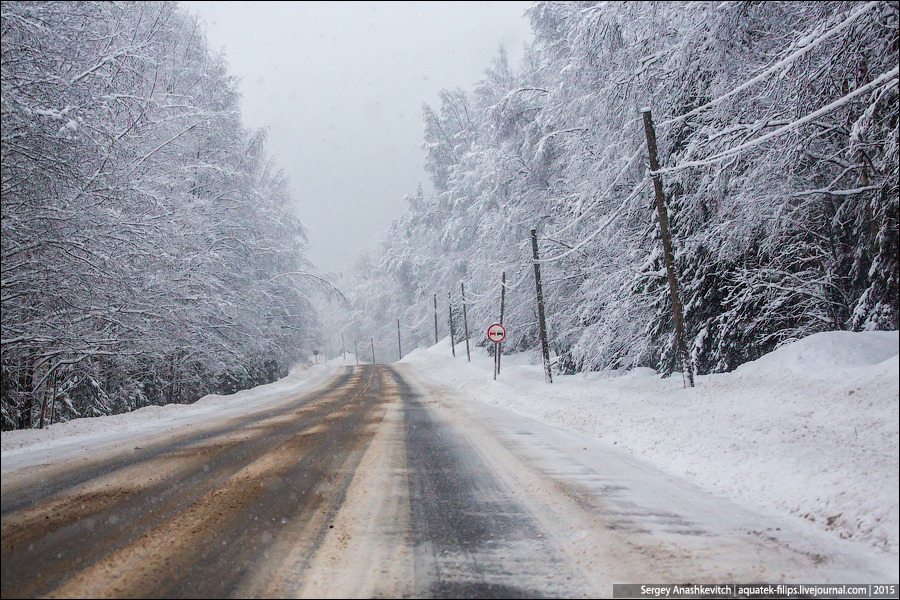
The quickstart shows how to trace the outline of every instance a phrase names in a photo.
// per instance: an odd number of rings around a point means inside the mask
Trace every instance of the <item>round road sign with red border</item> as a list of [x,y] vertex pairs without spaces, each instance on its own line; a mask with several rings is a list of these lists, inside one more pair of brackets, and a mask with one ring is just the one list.
[[490,326],[487,331],[487,336],[491,342],[499,343],[504,339],[506,334],[505,329],[501,324],[495,323]]

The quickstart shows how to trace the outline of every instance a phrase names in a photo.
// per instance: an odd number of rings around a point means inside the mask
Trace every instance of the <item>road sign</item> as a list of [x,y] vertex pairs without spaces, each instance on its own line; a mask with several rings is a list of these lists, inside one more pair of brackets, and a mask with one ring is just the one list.
[[505,337],[506,332],[503,326],[497,323],[490,325],[487,331],[488,339],[492,342],[498,343],[502,341]]

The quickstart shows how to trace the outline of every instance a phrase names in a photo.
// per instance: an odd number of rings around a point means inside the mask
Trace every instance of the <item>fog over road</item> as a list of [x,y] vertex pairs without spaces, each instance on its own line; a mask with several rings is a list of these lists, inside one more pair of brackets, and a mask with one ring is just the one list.
[[[18,597],[586,597],[611,596],[613,582],[673,582],[826,581],[839,558],[817,553],[814,542],[635,460],[591,446],[580,438],[457,396],[426,381],[405,364],[349,367],[325,382],[281,397],[257,413],[221,419],[135,443],[114,453],[78,456],[5,474],[2,492],[2,597]],[[852,574],[864,573],[866,565],[842,564]]]

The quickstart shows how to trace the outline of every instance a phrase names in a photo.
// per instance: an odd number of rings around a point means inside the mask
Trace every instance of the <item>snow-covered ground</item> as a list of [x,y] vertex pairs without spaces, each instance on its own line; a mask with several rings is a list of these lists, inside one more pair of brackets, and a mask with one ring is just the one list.
[[493,359],[479,348],[473,350],[471,364],[466,361],[465,344],[458,344],[453,359],[447,339],[430,348],[416,350],[402,360],[433,380],[482,402],[497,405],[537,421],[591,435],[747,507],[806,520],[842,538],[877,547],[896,556],[898,552],[898,354],[899,335],[895,332],[832,332],[817,334],[783,347],[730,373],[697,377],[695,389],[685,389],[681,377],[662,378],[650,369],[638,369],[624,376],[604,377],[596,373],[554,377],[552,385],[545,384],[542,366],[532,364],[530,355],[504,356],[498,381],[493,381]]
[[311,387],[334,374],[334,370],[324,365],[306,363],[293,366],[288,376],[275,382],[226,396],[210,394],[190,405],[173,404],[164,406],[148,406],[126,414],[78,419],[63,423],[57,423],[42,430],[36,429],[2,432],[0,439],[0,454],[4,484],[8,473],[33,465],[49,463],[67,458],[74,452],[96,453],[105,450],[113,450],[117,447],[143,437],[148,437],[185,427],[201,428],[207,423],[215,422],[222,418],[237,417],[269,408],[278,402]]
[[[458,345],[453,359],[447,338],[433,347],[415,350],[403,359],[421,377],[457,391],[460,396],[497,406],[554,427],[578,432],[649,462],[672,475],[683,478],[748,508],[802,521],[862,546],[872,546],[896,558],[898,550],[898,332],[834,332],[815,335],[784,347],[731,373],[698,377],[695,389],[685,389],[680,377],[662,378],[646,368],[616,378],[590,374],[555,376],[553,385],[544,384],[542,366],[532,364],[530,355],[504,356],[500,377],[493,381],[493,360],[481,348],[472,348],[472,363],[466,361],[464,344]],[[94,454],[130,443],[137,438],[186,427],[202,428],[206,422],[265,409],[323,381],[341,364],[357,364],[351,353],[327,364],[298,366],[283,380],[229,396],[207,396],[194,404],[144,408],[125,415],[78,420],[39,430],[2,432],[2,470],[4,481],[31,465],[51,463],[81,452]]]

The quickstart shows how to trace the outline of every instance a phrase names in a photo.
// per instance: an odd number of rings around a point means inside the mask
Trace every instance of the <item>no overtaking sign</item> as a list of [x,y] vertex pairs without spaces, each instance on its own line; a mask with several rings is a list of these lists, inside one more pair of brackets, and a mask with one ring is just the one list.
[[499,324],[495,323],[490,326],[487,331],[488,338],[491,342],[498,343],[502,341],[505,337],[505,330],[503,326]]

